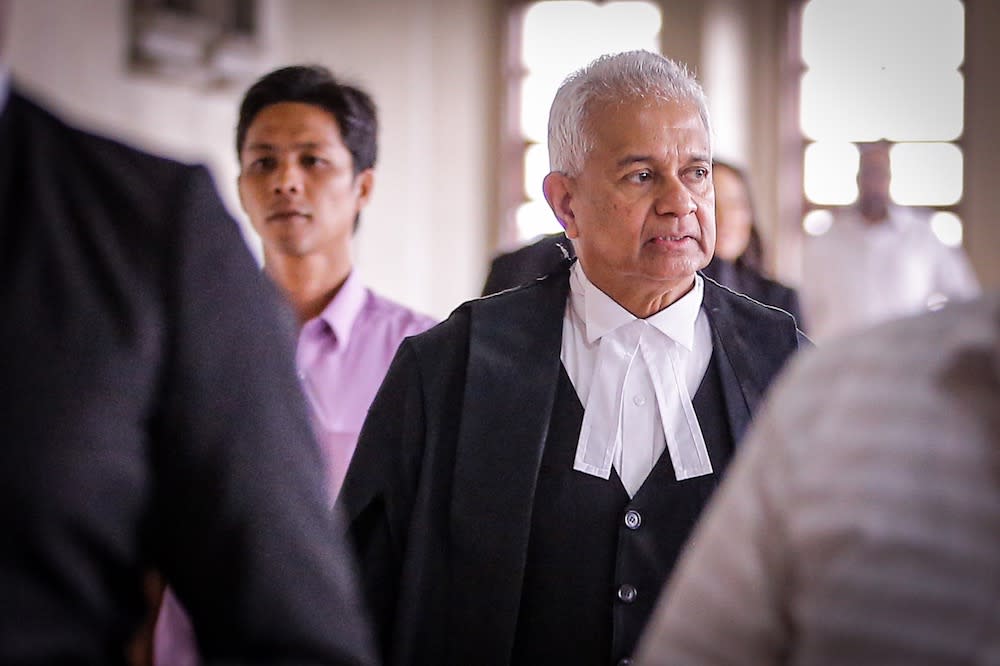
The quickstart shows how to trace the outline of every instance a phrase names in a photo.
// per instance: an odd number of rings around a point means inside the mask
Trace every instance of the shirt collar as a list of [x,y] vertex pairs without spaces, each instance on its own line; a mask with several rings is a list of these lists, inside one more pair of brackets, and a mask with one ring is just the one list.
[[352,328],[365,303],[366,297],[366,290],[356,269],[352,270],[340,288],[335,296],[317,318],[325,322],[333,334],[339,345],[346,346],[349,341]]
[[[636,317],[590,282],[578,260],[571,269],[571,303],[584,322],[587,340],[591,344],[610,332],[637,319]],[[704,286],[703,279],[696,273],[693,288],[681,298],[663,310],[649,317],[644,321],[690,351],[694,348],[695,334],[695,322],[702,305]]]

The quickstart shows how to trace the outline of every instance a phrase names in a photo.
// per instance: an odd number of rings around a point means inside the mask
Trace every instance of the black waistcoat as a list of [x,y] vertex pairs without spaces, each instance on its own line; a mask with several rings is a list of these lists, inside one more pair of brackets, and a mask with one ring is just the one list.
[[732,454],[733,445],[719,372],[716,352],[693,400],[715,473],[678,482],[666,449],[633,499],[629,499],[615,469],[608,480],[572,470],[584,410],[565,371],[562,367],[537,485],[512,664],[572,664],[576,666],[607,666],[629,658],[652,611],[658,595],[700,513]]

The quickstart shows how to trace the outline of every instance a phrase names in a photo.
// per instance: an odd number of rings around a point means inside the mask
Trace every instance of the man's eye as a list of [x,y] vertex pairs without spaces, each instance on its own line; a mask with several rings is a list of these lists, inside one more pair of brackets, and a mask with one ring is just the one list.
[[320,165],[325,163],[326,161],[319,157],[312,155],[306,155],[301,158],[302,165],[308,167]]
[[252,161],[249,166],[251,170],[258,171],[273,169],[276,163],[275,159],[272,157],[262,157]]
[[630,177],[632,181],[639,183],[643,183],[647,182],[653,178],[652,172],[648,170],[642,170],[633,173]]

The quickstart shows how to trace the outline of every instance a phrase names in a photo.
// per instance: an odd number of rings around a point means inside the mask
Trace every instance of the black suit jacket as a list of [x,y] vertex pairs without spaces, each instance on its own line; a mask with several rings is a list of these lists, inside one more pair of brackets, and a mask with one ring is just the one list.
[[485,296],[525,284],[537,278],[553,273],[575,258],[575,251],[571,242],[563,233],[544,235],[541,239],[510,252],[500,254],[493,259],[482,293]]
[[768,278],[741,262],[730,263],[715,256],[704,270],[704,274],[735,291],[746,295],[764,304],[781,309],[793,316],[800,329],[806,329],[802,316],[800,303],[796,290]]
[[[559,374],[563,318],[569,290],[569,271],[565,269],[529,285],[466,303],[437,327],[403,342],[367,417],[340,498],[347,511],[386,664],[509,664],[516,626],[535,486]],[[703,302],[722,361],[723,386],[733,438],[739,440],[770,382],[802,339],[789,315],[732,292],[707,279]]]
[[0,115],[0,339],[1,431],[0,463],[0,664],[122,663],[126,644],[146,612],[141,579],[147,566],[161,569],[191,613],[205,659],[244,663],[364,663],[370,661],[370,644],[346,551],[337,539],[321,488],[321,464],[293,370],[290,328],[278,315],[276,294],[261,276],[204,169],[180,165],[71,128],[14,91]]

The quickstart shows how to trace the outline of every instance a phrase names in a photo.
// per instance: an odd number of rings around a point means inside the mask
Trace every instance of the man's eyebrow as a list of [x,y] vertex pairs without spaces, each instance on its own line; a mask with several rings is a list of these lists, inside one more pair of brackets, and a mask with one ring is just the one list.
[[[250,150],[266,152],[273,152],[277,150],[276,146],[272,144],[264,142],[255,142],[247,145],[245,149]],[[325,142],[304,142],[293,144],[292,148],[300,150],[315,150],[323,148],[329,145]]]
[[616,164],[619,168],[632,164],[652,161],[652,157],[648,155],[632,154],[634,155],[627,155],[619,160]]

